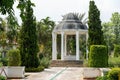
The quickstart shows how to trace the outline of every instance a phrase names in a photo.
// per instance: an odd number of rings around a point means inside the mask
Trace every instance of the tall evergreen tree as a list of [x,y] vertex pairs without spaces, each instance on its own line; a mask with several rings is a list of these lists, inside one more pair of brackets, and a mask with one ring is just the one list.
[[38,51],[39,51],[37,39],[36,24],[36,20],[33,14],[33,8],[32,10],[33,2],[32,4],[30,0],[29,0],[26,2],[26,6],[24,11],[24,15],[22,16],[23,24],[20,35],[20,49],[22,64],[22,66],[26,66],[26,68],[37,68],[39,65],[39,63],[37,55]]
[[89,10],[89,15],[88,20],[89,18],[88,25],[89,27],[88,32],[89,36],[88,41],[88,45],[90,49],[90,45],[99,45],[104,44],[104,40],[102,28],[101,23],[100,16],[100,12],[97,8],[97,6],[96,6],[94,1],[90,1]]

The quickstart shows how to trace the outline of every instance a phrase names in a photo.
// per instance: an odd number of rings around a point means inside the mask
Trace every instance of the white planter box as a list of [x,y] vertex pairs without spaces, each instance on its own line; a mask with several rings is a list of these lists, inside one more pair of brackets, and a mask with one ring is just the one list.
[[99,68],[84,68],[83,71],[83,78],[95,78],[99,76],[101,76],[101,72]]
[[25,71],[25,67],[20,67],[16,66],[14,67],[10,66],[12,67],[8,67],[7,72],[7,77],[10,78],[24,78]]
[[7,73],[8,67],[4,66],[6,67],[1,67],[0,70],[0,72],[2,76],[7,77]]

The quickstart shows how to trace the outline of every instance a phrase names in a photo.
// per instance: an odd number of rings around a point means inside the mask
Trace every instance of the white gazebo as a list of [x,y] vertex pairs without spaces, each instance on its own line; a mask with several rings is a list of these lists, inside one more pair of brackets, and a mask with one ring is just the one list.
[[[88,34],[88,30],[86,25],[82,24],[82,23],[76,15],[72,13],[68,13],[70,14],[66,14],[65,17],[64,15],[62,21],[56,26],[55,27],[52,33],[52,60],[57,60],[57,53],[58,55],[57,50],[57,35],[60,34],[61,34],[61,60],[80,60],[80,51],[79,46],[80,48],[79,41],[79,37],[81,34],[85,34],[86,36],[86,44],[87,42]],[[76,37],[76,55],[74,56],[67,55],[67,43],[66,45],[67,41],[66,43],[67,39],[67,35],[75,35]],[[87,53],[86,56],[88,56],[88,53],[86,52]],[[87,48],[86,46],[86,50],[87,52]]]

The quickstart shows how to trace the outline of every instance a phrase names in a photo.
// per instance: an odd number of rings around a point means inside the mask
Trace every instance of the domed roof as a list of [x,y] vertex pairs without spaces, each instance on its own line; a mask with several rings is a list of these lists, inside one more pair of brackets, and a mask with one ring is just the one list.
[[53,29],[56,31],[65,30],[69,30],[67,29],[72,30],[76,30],[80,29],[87,30],[87,26],[80,21],[78,17],[78,16],[73,13],[69,13],[65,15],[64,14],[62,21]]

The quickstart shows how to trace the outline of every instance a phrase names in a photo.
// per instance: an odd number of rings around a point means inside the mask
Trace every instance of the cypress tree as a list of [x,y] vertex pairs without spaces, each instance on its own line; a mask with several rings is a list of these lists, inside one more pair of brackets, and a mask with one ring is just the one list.
[[24,14],[23,13],[22,20],[23,22],[21,31],[20,32],[20,48],[21,60],[21,62],[22,60],[21,65],[26,67],[27,68],[37,68],[39,65],[39,63],[37,55],[38,51],[39,51],[37,39],[36,24],[36,20],[33,14],[33,8],[32,10],[33,2],[32,4],[30,0],[28,0],[26,3]]
[[88,19],[89,17],[88,25],[89,27],[88,32],[89,36],[88,41],[88,46],[90,49],[90,45],[100,45],[104,44],[104,40],[102,28],[101,23],[100,16],[100,12],[97,8],[97,6],[96,6],[94,1],[90,1],[89,5],[90,3],[89,8],[89,15]]

